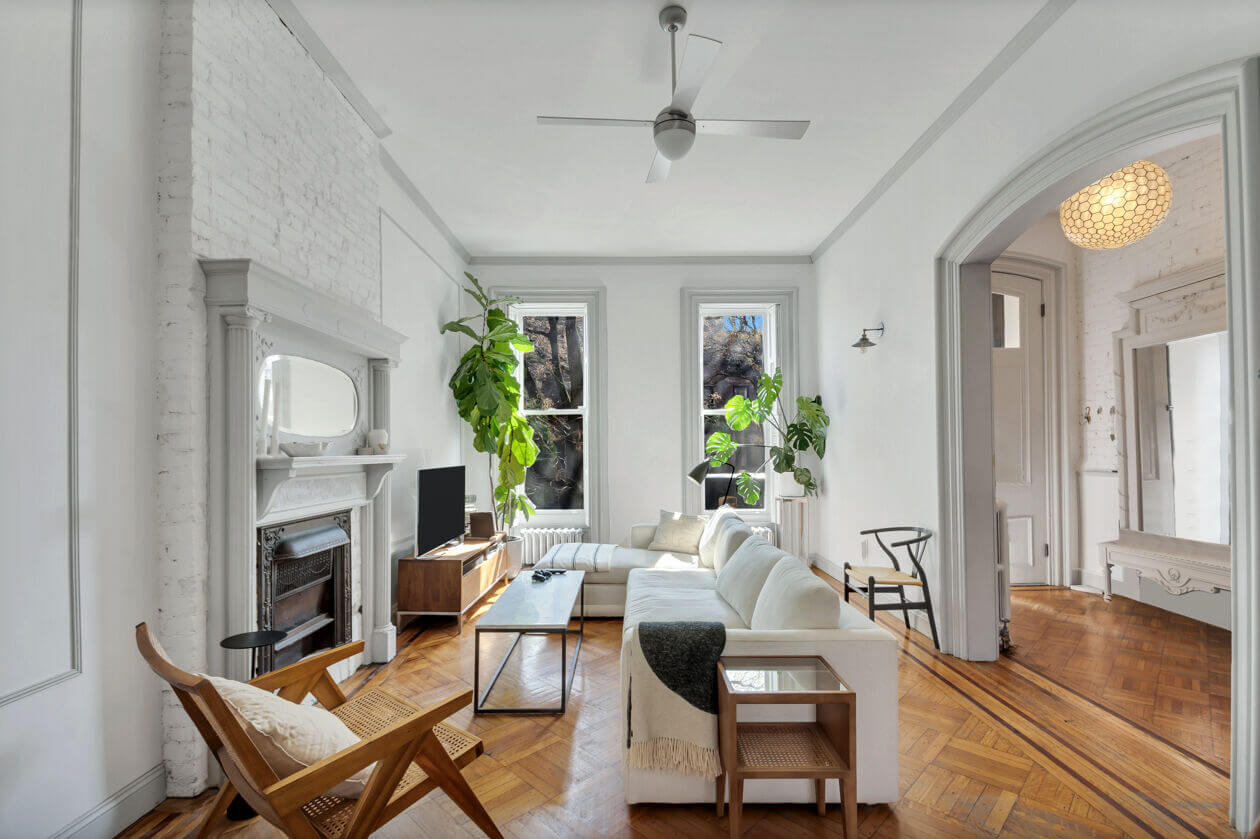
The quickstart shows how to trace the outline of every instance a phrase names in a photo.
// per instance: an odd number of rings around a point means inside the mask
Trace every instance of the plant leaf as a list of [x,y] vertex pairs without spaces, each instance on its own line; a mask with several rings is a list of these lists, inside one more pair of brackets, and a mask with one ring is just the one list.
[[752,475],[746,472],[742,472],[737,475],[736,480],[737,491],[741,498],[750,506],[757,506],[759,501],[761,492]]
[[791,448],[782,446],[772,446],[770,449],[770,456],[774,470],[781,473],[791,471],[795,465],[795,453]]
[[480,341],[481,337],[470,327],[459,321],[451,321],[441,327],[440,334],[444,334],[451,331],[461,333],[466,335],[475,341]]
[[725,418],[728,425],[733,431],[742,431],[750,425],[754,418],[754,407],[752,402],[742,395],[737,394],[729,399],[724,407]]
[[726,464],[735,453],[737,446],[727,432],[715,432],[706,441],[705,450],[711,461],[712,465],[719,466]]
[[776,370],[773,375],[763,373],[758,382],[756,404],[754,411],[757,421],[761,422],[770,415],[781,392],[783,384],[783,377],[781,371]]
[[817,491],[817,486],[809,469],[804,467],[797,467],[792,470],[794,479],[806,490],[807,494],[815,494]]
[[801,451],[808,449],[813,442],[815,435],[813,429],[805,422],[799,420],[788,424],[785,433],[785,441],[795,449]]

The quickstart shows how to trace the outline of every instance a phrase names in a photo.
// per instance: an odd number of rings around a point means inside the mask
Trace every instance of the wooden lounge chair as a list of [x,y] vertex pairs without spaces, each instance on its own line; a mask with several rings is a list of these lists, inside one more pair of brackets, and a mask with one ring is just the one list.
[[[484,752],[480,738],[442,721],[472,700],[472,690],[466,690],[431,707],[421,708],[380,689],[364,689],[348,700],[326,668],[363,650],[363,641],[341,646],[255,678],[249,683],[290,701],[302,702],[309,693],[361,738],[360,742],[287,777],[279,777],[249,738],[244,726],[207,678],[175,668],[143,622],[136,627],[136,641],[142,655],[155,673],[169,683],[227,776],[197,837],[217,836],[226,825],[226,809],[238,794],[257,814],[289,835],[303,839],[357,839],[368,836],[438,786],[489,836],[501,839],[501,834],[459,770]],[[376,764],[359,799],[340,798],[328,791],[372,763]]]

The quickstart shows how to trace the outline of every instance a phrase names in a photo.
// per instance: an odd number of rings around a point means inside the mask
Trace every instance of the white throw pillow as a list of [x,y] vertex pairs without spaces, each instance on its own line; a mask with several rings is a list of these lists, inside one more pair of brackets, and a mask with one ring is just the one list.
[[705,527],[707,516],[687,515],[680,513],[661,510],[659,522],[653,540],[647,549],[655,551],[665,551],[695,555],[699,550],[700,537]]
[[739,517],[733,508],[728,505],[723,505],[709,516],[701,535],[698,546],[700,566],[710,568],[715,567],[714,557],[719,533],[730,520],[740,521]]
[[[277,774],[284,778],[361,741],[340,719],[324,708],[298,704],[251,685],[219,677],[207,676],[214,688],[243,721],[248,736]],[[331,789],[333,794],[346,798],[356,798],[360,796],[375,764],[371,764]]]
[[835,629],[840,623],[840,599],[838,593],[811,572],[802,561],[793,557],[773,566],[760,592],[749,625],[752,630],[791,629]]
[[753,537],[745,540],[720,571],[717,578],[717,592],[739,615],[746,625],[750,625],[759,595],[768,576],[775,565],[790,555],[759,537]]
[[753,535],[750,526],[740,518],[726,519],[719,528],[716,536],[713,554],[713,566],[715,573],[719,573],[742,544]]

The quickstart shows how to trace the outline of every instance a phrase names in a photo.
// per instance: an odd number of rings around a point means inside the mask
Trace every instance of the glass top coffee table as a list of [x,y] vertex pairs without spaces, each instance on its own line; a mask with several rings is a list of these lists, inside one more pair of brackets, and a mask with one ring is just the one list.
[[[574,677],[584,629],[584,570],[569,570],[562,574],[555,574],[545,581],[535,583],[531,573],[520,573],[475,625],[474,664],[474,712],[482,714],[564,714]],[[523,635],[559,635],[561,640],[560,651],[560,699],[558,707],[486,707],[485,703]],[[516,635],[484,691],[480,689],[480,646],[483,633],[510,633]],[[567,640],[570,633],[577,636],[572,662],[568,663]],[[569,628],[572,612],[580,600],[579,627],[575,630]]]

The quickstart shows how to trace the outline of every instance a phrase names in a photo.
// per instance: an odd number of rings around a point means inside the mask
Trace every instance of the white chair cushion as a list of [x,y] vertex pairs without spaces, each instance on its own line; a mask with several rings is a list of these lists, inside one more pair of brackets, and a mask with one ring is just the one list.
[[759,537],[753,537],[745,540],[725,564],[717,576],[717,591],[743,620],[745,624],[750,624],[762,588],[773,567],[782,560],[790,555]]
[[706,523],[706,517],[661,510],[659,523],[653,540],[647,549],[655,551],[665,551],[686,554],[698,554],[700,539]]
[[[361,740],[339,719],[324,708],[297,704],[249,684],[214,676],[207,676],[215,689],[243,722],[248,736],[276,773],[283,778],[357,743]],[[360,797],[374,765],[372,764],[331,789],[333,794],[346,798]]]
[[774,565],[767,577],[756,602],[749,625],[752,630],[786,629],[835,629],[840,623],[840,599],[838,593],[812,573],[806,565],[798,559],[792,557]]
[[720,573],[722,569],[743,543],[752,536],[752,531],[749,525],[739,518],[727,518],[719,526],[716,534],[713,555],[713,568],[716,573]]
[[703,567],[713,568],[718,533],[729,519],[739,520],[739,516],[730,505],[723,505],[709,516],[701,535],[698,546],[700,563]]

